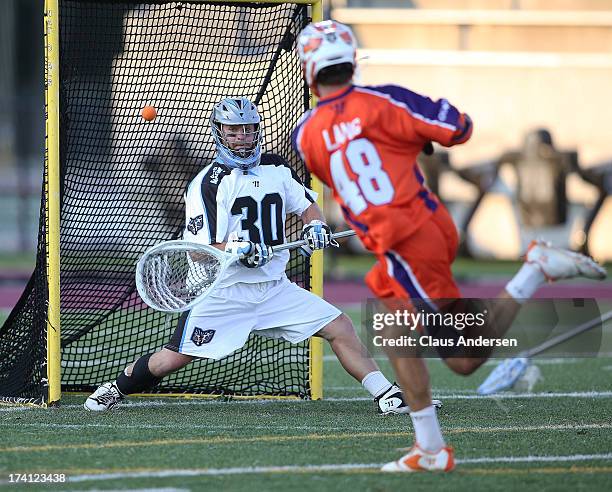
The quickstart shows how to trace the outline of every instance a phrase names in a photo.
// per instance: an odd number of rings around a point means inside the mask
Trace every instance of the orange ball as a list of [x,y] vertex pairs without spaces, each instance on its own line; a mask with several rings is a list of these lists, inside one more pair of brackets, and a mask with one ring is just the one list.
[[155,119],[157,115],[156,109],[152,106],[146,106],[142,109],[141,114],[142,118],[146,120],[147,121],[151,121]]

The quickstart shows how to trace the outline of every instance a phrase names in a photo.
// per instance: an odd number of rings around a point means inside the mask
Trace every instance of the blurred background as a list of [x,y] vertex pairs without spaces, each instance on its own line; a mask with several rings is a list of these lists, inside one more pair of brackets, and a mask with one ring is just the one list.
[[587,251],[602,262],[612,260],[612,201],[605,200],[612,187],[612,147],[607,126],[612,109],[610,82],[612,78],[612,0],[333,0],[330,4],[331,17],[352,26],[360,44],[361,84],[396,83],[436,99],[443,97],[473,117],[475,131],[470,142],[421,161],[430,186],[449,207],[463,236],[462,254],[482,258],[516,259],[535,236],[578,250]]
[[[467,144],[448,150],[437,148],[434,155],[420,160],[429,185],[450,209],[462,239],[458,267],[460,276],[484,270],[472,268],[476,261],[493,271],[510,272],[532,238],[550,239],[556,244],[592,254],[600,262],[612,261],[612,142],[607,125],[612,114],[612,0],[328,0],[326,7],[327,16],[351,25],[360,43],[360,84],[399,84],[436,99],[444,97],[471,116],[475,124],[474,136]],[[43,45],[43,0],[1,0],[0,33],[0,252],[0,286],[3,309],[15,302],[33,267],[37,237],[44,148]],[[343,251],[343,256],[330,257],[326,274],[337,277],[362,275],[372,262],[355,239]],[[332,200],[326,200],[329,220],[341,227],[341,217]]]
[[37,238],[44,151],[44,131],[43,16],[43,0],[1,0],[2,14],[0,18],[0,231],[0,250],[3,254],[19,252],[34,254]]

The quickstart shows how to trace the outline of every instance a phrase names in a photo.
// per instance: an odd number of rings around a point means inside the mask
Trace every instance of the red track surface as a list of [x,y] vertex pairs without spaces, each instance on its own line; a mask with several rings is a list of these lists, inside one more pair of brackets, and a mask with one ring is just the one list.
[[[544,286],[537,294],[537,298],[571,298],[575,297],[601,299],[612,299],[612,282],[587,282],[578,284],[555,284]],[[326,281],[324,288],[324,296],[330,302],[337,305],[360,303],[373,296],[363,282],[355,280],[344,280],[342,281]],[[485,281],[465,283],[460,284],[461,292],[465,297],[476,298],[494,298],[502,289],[507,281],[501,280],[489,280]],[[11,283],[7,285],[0,285],[0,309],[9,310],[15,305],[26,284]],[[105,308],[100,305],[100,299],[98,296],[98,306],[92,306],[96,301],[92,299],[86,300],[81,297],[80,302],[76,302],[70,307],[86,307]]]

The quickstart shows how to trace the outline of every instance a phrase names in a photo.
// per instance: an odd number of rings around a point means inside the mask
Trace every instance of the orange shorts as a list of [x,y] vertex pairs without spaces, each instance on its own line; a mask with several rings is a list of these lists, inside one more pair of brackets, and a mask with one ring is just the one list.
[[[458,234],[451,217],[446,208],[440,205],[428,221],[418,229],[408,238],[396,244],[383,255],[377,255],[378,261],[366,276],[365,281],[374,294],[390,308],[396,309],[410,299],[421,299],[428,303],[433,299],[455,299],[460,297],[460,293],[451,271],[451,265],[455,258],[458,246]],[[437,310],[437,304],[433,307]]]

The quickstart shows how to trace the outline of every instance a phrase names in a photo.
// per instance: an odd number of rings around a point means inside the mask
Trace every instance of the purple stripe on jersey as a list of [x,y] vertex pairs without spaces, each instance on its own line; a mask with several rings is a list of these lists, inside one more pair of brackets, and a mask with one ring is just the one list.
[[347,89],[343,91],[339,94],[335,96],[328,99],[324,99],[320,100],[317,102],[317,106],[321,106],[337,100],[343,97],[344,97],[354,90],[355,87],[352,85],[347,88]]
[[364,232],[366,234],[368,230],[368,226],[358,221],[353,217],[351,213],[345,206],[341,206],[342,211],[346,221],[353,225]]
[[300,119],[291,134],[291,143],[293,148],[298,155],[303,158],[302,152],[298,145],[298,141],[297,141],[300,131],[308,120],[312,114],[312,110],[308,110]]
[[427,189],[423,188],[422,190],[418,192],[418,196],[423,200],[427,208],[431,210],[432,211],[436,211],[438,204],[435,200],[431,199],[431,198]]
[[455,142],[460,142],[464,140],[466,136],[472,129],[472,121],[469,115],[465,114],[465,123],[463,127],[464,128],[460,128],[461,132],[457,135],[453,136],[452,140]]
[[416,178],[420,185],[424,185],[425,180],[423,175],[419,167],[415,164],[413,168]]
[[382,94],[388,95],[391,99],[408,107],[409,111],[426,119],[432,122],[439,122],[456,127],[461,113],[444,98],[434,102],[429,98],[418,94],[400,86],[392,85],[384,85],[382,86],[368,86],[363,88]]
[[[425,187],[418,192],[418,196],[423,200],[425,204],[431,211],[435,211],[438,207],[438,203],[430,197],[429,191]],[[413,169],[417,180],[422,186],[424,186],[425,180],[423,175],[419,167],[415,164]]]
[[[407,292],[414,305],[418,309],[424,309],[436,312],[438,311],[437,307],[430,300],[425,298],[420,294],[419,290],[413,281],[411,277],[402,264],[398,260],[393,253],[386,253],[385,255],[391,263],[393,276]],[[415,301],[424,301],[422,302],[413,302]]]
[[390,253],[386,253],[385,256],[391,261],[393,277],[399,282],[406,291],[411,299],[422,299],[422,297],[419,293],[416,287],[403,267],[395,257]]

